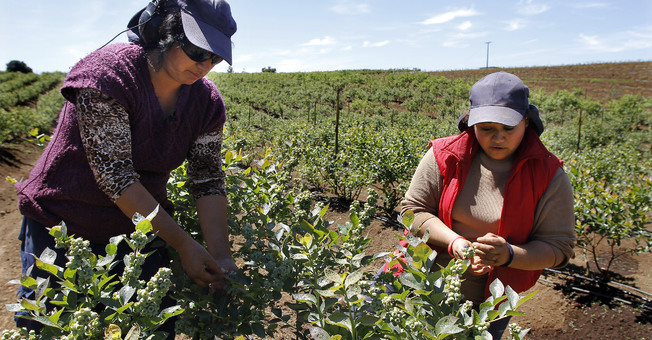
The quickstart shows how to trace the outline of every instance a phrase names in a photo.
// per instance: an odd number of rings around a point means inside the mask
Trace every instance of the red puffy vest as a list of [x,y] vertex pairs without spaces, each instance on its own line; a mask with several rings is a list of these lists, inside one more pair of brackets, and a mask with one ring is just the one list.
[[[506,239],[512,244],[519,245],[527,242],[534,223],[534,217],[537,204],[549,185],[558,169],[563,163],[545,148],[534,130],[528,128],[516,153],[511,172],[506,185],[498,235]],[[464,183],[472,162],[480,146],[476,139],[473,129],[468,129],[459,135],[442,138],[431,141],[429,146],[433,151],[441,174],[442,190],[438,210],[438,217],[450,228],[452,224],[452,218],[451,214],[454,203]],[[542,270],[523,270],[506,267],[496,267],[490,272],[485,291],[485,296],[489,296],[489,284],[498,278],[505,286],[509,286],[519,293],[532,287],[540,275]],[[440,252],[446,249],[435,249]]]

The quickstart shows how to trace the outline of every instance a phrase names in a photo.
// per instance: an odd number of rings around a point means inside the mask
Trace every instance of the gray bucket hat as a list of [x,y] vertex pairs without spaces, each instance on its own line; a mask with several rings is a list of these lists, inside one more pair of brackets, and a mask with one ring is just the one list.
[[166,14],[174,10],[180,10],[184,33],[191,43],[201,48],[214,53],[223,58],[227,63],[232,64],[232,45],[231,38],[238,28],[232,16],[230,6],[226,0],[159,0],[153,2],[147,7],[139,11],[133,16],[128,25],[131,29],[129,35],[130,41],[137,41],[140,37],[138,26],[148,21],[154,12],[153,8],[160,7],[157,9]]

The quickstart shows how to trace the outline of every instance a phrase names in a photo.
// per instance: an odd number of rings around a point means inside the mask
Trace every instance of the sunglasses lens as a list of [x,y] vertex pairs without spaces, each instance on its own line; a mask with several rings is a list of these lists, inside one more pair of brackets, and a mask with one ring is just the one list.
[[203,62],[209,59],[211,59],[212,64],[214,65],[222,61],[223,59],[217,55],[211,52],[205,50],[192,44],[186,37],[180,45],[182,49],[187,56],[192,60],[196,62]]

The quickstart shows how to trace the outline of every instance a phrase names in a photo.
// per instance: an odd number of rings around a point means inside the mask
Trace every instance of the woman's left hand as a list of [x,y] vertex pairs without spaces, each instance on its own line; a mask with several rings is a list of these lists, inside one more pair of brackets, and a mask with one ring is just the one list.
[[[220,258],[215,259],[219,268],[221,269],[225,277],[228,273],[238,271],[239,269],[235,263],[232,257],[224,257]],[[223,276],[220,280],[212,282],[209,284],[212,294],[219,290],[223,290],[226,286],[227,283],[225,278]]]
[[509,259],[509,247],[507,242],[504,238],[492,233],[488,233],[485,235],[477,238],[473,245],[476,249],[475,253],[479,259],[478,263],[487,266],[500,266],[506,263]]

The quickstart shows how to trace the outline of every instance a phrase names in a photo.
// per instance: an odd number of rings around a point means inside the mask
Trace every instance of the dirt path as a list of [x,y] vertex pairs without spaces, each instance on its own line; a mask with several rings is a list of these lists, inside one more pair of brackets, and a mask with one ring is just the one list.
[[16,302],[15,295],[17,286],[5,283],[11,280],[19,279],[21,274],[21,265],[19,255],[19,244],[17,239],[20,227],[22,216],[17,208],[16,194],[12,183],[5,178],[9,177],[18,180],[27,177],[31,169],[36,162],[41,153],[41,149],[34,144],[24,143],[25,144],[10,145],[0,150],[0,231],[3,241],[0,248],[0,329],[10,329],[14,327],[13,315],[4,308],[4,304]]
[[[556,288],[554,284],[540,280],[534,288],[537,292],[534,298],[523,305],[519,310],[527,315],[514,317],[513,321],[523,327],[532,329],[527,338],[532,339],[649,339],[652,334],[652,311],[597,299],[577,291],[566,291]],[[26,177],[41,153],[41,149],[31,143],[13,144],[0,149],[0,175],[2,179],[0,187],[0,232],[4,237],[0,250],[0,330],[14,328],[13,315],[4,309],[4,304],[15,302],[16,286],[4,284],[9,281],[20,277],[19,244],[17,239],[21,218],[16,206],[16,194],[12,184],[4,178],[9,177],[19,180]],[[634,257],[627,257],[615,264],[614,270],[630,285],[647,292],[652,292],[652,254],[648,253]],[[378,220],[374,220],[368,231],[372,239],[369,253],[391,250],[397,239],[394,235],[397,231]],[[328,215],[337,223],[344,223],[348,215],[343,213]],[[571,268],[582,268],[584,260],[579,255],[572,263]],[[550,282],[569,283],[558,277],[549,277]]]

